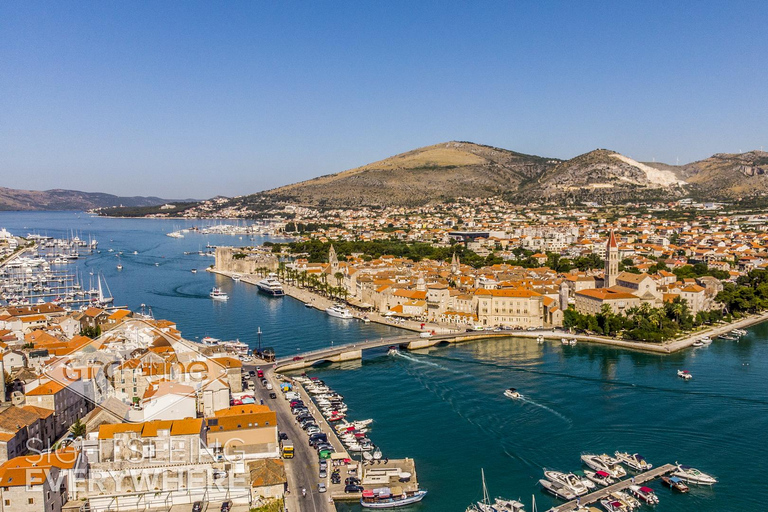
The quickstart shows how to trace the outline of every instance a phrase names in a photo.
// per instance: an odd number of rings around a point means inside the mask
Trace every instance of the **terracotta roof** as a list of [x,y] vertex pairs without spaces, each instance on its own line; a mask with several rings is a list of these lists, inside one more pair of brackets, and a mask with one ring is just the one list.
[[248,464],[249,473],[252,487],[264,487],[283,484],[287,482],[284,464],[284,461],[280,459],[260,459]]
[[40,396],[56,394],[62,390],[67,386],[57,381],[51,380],[41,385],[26,393],[26,396]]

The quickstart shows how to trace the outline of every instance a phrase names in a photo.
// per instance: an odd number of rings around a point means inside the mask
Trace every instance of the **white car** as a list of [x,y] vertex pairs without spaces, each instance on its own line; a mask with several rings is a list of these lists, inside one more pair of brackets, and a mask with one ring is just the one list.
[[321,493],[325,493],[327,489],[326,490],[326,485],[323,483],[318,483],[318,492]]

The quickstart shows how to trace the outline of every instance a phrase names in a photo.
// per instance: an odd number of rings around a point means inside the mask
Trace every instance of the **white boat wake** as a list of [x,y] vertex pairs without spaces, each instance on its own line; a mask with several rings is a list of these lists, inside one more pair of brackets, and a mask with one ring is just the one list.
[[408,354],[403,353],[402,351],[398,351],[395,355],[406,359],[410,361],[415,363],[420,364],[431,366],[453,373],[459,375],[464,375],[463,373],[444,366],[430,361],[414,357]]
[[521,395],[520,398],[513,399],[543,409],[552,414],[558,417],[564,421],[570,426],[573,424],[573,421],[562,414],[547,406],[539,403],[529,398],[525,395]]

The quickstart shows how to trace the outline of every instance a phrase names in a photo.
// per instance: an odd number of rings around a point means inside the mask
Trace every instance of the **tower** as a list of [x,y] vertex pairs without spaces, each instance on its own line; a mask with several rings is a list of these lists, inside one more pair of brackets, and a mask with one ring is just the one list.
[[604,280],[604,287],[606,288],[611,287],[616,285],[616,279],[618,274],[619,258],[619,253],[614,231],[611,230],[606,249]]
[[457,274],[459,270],[459,266],[460,264],[459,259],[455,252],[453,254],[451,265],[451,273],[453,274]]
[[560,308],[563,312],[568,308],[569,288],[565,280],[564,279],[560,286],[559,291],[559,298]]
[[331,269],[334,273],[338,270],[339,264],[337,257],[336,252],[332,244],[331,245],[329,251],[328,257],[328,261],[330,265]]
[[417,278],[416,289],[418,291],[427,291],[427,288],[425,279],[422,272],[421,274],[420,272],[418,279]]

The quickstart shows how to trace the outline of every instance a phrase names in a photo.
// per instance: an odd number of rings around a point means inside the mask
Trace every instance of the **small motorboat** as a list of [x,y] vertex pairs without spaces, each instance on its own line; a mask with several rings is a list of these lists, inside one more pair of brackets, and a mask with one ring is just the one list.
[[692,374],[687,370],[678,370],[677,372],[677,376],[685,380],[689,380],[692,379]]
[[195,274],[197,273],[197,269],[196,268],[192,268],[194,269],[191,269],[191,273]]
[[576,499],[577,495],[568,487],[559,482],[555,482],[548,480],[544,479],[540,479],[539,484],[548,492],[554,496],[561,499],[566,501],[570,501]]
[[539,344],[543,344],[544,342],[544,337],[542,335],[538,335],[537,338],[537,343]]
[[364,490],[360,502],[361,506],[365,508],[393,508],[408,505],[419,502],[426,496],[427,491],[423,490],[411,491],[404,492],[400,495],[393,495],[390,488],[380,488],[371,490]]
[[508,389],[504,391],[504,396],[514,399],[518,399],[522,398],[522,395],[514,388],[508,388]]
[[628,506],[622,502],[614,499],[604,499],[600,501],[601,506],[608,512],[631,512]]
[[397,355],[399,352],[398,347],[394,346],[391,346],[388,348],[387,355]]
[[597,485],[606,486],[613,484],[615,481],[611,476],[611,475],[604,471],[594,471],[585,470],[584,473],[587,479],[597,484]]
[[123,265],[121,264],[119,264],[116,266],[117,270],[121,270],[123,269]]
[[373,460],[373,454],[372,456],[370,452],[363,451],[362,454],[363,459],[367,460],[365,461],[369,461]]
[[673,474],[688,483],[691,483],[699,485],[712,485],[717,483],[717,479],[692,467],[678,464],[677,469]]
[[231,278],[232,278],[233,281],[238,282],[241,280],[242,276],[239,274],[232,274]]
[[644,486],[633,485],[629,487],[630,492],[636,497],[642,500],[650,505],[654,505],[659,503],[659,498],[651,488]]
[[314,306],[309,302],[305,302],[304,305],[307,308],[311,308]]
[[636,499],[632,496],[622,491],[614,491],[610,496],[614,499],[623,503],[627,506],[629,510],[633,510],[641,507],[642,504]]
[[664,485],[676,491],[681,493],[685,493],[689,492],[688,486],[678,477],[674,476],[670,477],[664,476],[660,478]]
[[708,336],[704,336],[699,340],[701,341],[706,345],[707,345],[711,344],[713,340]]
[[374,451],[372,456],[374,460],[380,460],[382,457],[382,451],[379,449],[381,448],[376,447]]
[[562,338],[561,341],[562,345],[569,345],[570,343],[568,339],[566,338]]
[[701,340],[697,340],[692,343],[693,348],[694,347],[702,347],[705,345],[704,342],[700,341]]
[[640,472],[650,470],[653,466],[649,463],[638,453],[631,454],[627,452],[616,451],[615,456],[620,462],[626,465],[632,470]]

